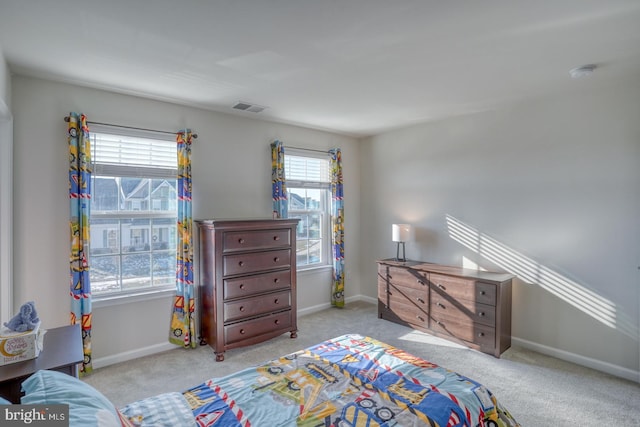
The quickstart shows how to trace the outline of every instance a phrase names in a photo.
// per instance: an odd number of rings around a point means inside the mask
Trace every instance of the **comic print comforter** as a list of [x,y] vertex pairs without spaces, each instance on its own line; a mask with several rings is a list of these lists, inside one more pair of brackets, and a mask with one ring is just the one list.
[[375,339],[358,335],[344,335],[257,366],[221,378],[209,380],[183,393],[169,394],[128,405],[120,411],[136,425],[243,426],[382,426],[503,427],[520,426],[488,389],[475,381],[433,364]]

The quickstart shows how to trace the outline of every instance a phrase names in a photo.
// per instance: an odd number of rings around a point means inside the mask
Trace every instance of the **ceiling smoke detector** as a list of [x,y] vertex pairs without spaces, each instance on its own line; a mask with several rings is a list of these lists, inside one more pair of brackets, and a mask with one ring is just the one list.
[[249,103],[244,101],[240,101],[231,108],[235,109],[257,113],[261,112],[267,108],[267,107]]
[[597,65],[593,64],[588,64],[578,67],[574,68],[569,71],[571,78],[580,78],[588,76],[592,74],[593,72],[597,67]]

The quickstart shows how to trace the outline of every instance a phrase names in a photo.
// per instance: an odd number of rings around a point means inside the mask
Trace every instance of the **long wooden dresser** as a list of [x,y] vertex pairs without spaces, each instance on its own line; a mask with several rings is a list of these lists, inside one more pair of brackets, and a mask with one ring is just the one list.
[[270,339],[288,331],[292,339],[297,336],[296,297],[296,227],[299,219],[248,219],[244,220],[197,220],[199,249],[200,344],[208,343],[214,350],[217,361],[223,361],[226,350],[258,343]]
[[511,346],[511,323],[512,275],[508,274],[473,270],[416,261],[401,262],[392,260],[379,260],[378,265],[378,317],[382,318],[445,338],[498,357]]

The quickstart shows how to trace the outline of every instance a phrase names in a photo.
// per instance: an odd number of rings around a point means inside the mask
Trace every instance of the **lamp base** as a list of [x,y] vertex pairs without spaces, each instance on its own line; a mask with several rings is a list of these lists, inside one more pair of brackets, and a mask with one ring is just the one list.
[[[405,249],[405,242],[397,242],[397,247],[396,256],[395,260],[398,261],[402,262],[406,262]],[[402,245],[402,257],[400,257],[400,245]]]

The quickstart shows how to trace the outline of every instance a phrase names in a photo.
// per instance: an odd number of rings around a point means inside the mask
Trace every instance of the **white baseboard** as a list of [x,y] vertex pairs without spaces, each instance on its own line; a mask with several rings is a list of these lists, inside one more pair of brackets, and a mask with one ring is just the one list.
[[[153,345],[108,356],[97,358],[93,360],[93,365],[94,369],[101,368],[118,363],[124,362],[138,358],[151,355],[165,351],[180,348],[170,343],[166,342]],[[324,303],[298,310],[298,316],[304,316],[333,307],[330,303]],[[377,299],[361,295],[357,295],[355,296],[346,298],[345,301],[347,303],[355,301],[364,301],[377,304]]]
[[583,366],[609,374],[614,376],[619,377],[640,383],[640,371],[636,371],[606,362],[551,347],[512,336],[512,343],[528,349],[536,351],[540,353]]
[[[297,313],[299,317],[307,315],[330,308],[332,307],[331,303],[324,303],[302,309],[299,309]],[[362,295],[358,295],[354,296],[345,298],[345,304],[352,302],[358,301],[362,301],[367,302],[373,304],[377,304],[377,300],[378,299]]]
[[376,298],[363,295],[358,295],[350,299],[347,300],[350,301],[361,301],[376,305],[378,304],[378,299]]
[[114,364],[124,362],[138,358],[155,354],[169,350],[178,349],[179,347],[168,342],[149,346],[104,357],[97,358],[93,360],[93,365],[94,369],[102,368]]
[[[516,337],[512,337],[512,342],[524,348],[530,349],[546,355],[600,371],[614,376],[619,377],[640,383],[640,372],[599,360],[547,346]],[[166,342],[104,357],[94,359],[93,366],[96,369],[169,350],[177,349],[178,347],[168,342]],[[327,309],[332,307],[330,303],[324,303],[298,310],[298,316],[303,316]],[[358,301],[362,301],[377,305],[377,299],[363,295],[358,295],[346,298],[345,302],[348,303]]]

